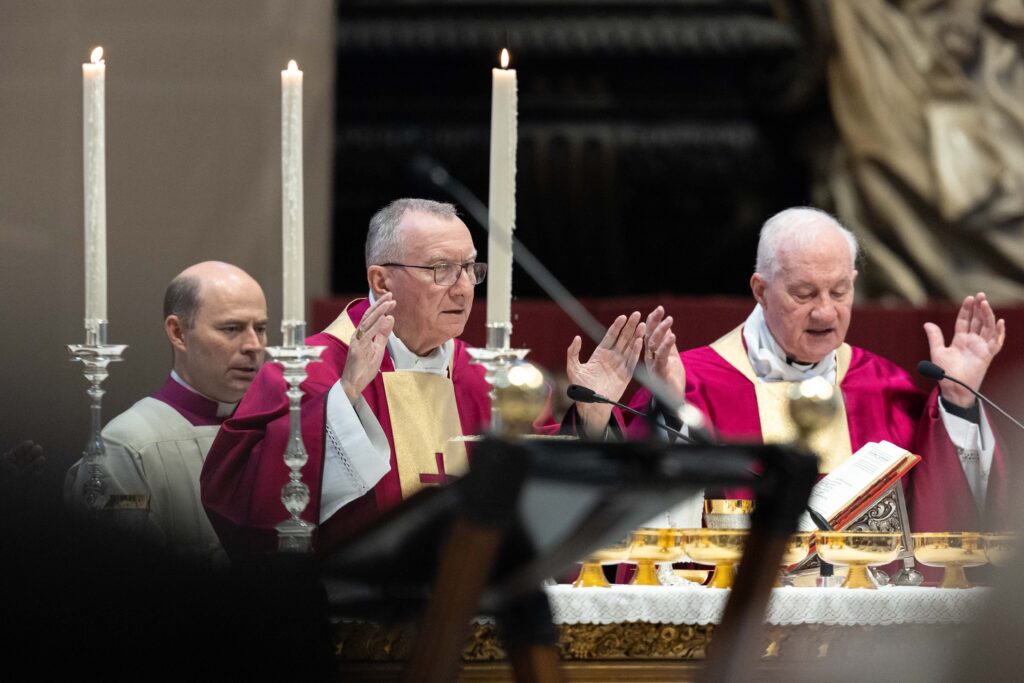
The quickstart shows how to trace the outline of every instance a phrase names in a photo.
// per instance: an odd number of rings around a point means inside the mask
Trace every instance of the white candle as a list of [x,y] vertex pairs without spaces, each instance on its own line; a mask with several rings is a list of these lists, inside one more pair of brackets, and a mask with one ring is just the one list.
[[82,64],[83,82],[83,128],[85,263],[85,316],[87,328],[96,324],[87,321],[107,319],[105,164],[105,66],[102,47],[96,47],[91,54],[91,63]]
[[489,196],[489,217],[487,315],[487,324],[511,324],[512,235],[515,225],[515,189],[517,134],[517,78],[515,69],[508,69],[508,51],[503,48],[501,56],[502,68],[492,69],[492,103]]
[[282,179],[283,219],[282,228],[283,250],[283,323],[295,323],[304,321],[304,250],[302,122],[302,94],[303,74],[293,59],[288,65],[288,69],[281,72],[282,96]]

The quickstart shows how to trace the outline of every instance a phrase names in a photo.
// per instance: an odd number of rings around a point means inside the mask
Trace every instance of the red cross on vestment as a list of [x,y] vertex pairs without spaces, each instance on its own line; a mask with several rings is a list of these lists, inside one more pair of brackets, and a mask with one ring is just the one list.
[[438,475],[420,473],[420,482],[426,484],[445,484],[451,479],[456,479],[457,477],[446,473],[444,465],[443,453],[437,452],[435,454]]

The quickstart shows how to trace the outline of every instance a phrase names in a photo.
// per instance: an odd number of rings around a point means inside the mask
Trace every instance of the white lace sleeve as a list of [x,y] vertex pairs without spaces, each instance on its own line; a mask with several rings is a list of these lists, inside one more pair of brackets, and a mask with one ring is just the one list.
[[948,413],[939,401],[940,414],[946,430],[955,448],[978,509],[983,509],[994,450],[995,440],[988,422],[984,407],[980,405],[980,425]]
[[321,494],[320,521],[323,522],[345,505],[368,492],[390,469],[390,447],[383,430],[366,401],[361,397],[353,407],[340,385],[336,383],[328,393],[325,426],[325,459]]

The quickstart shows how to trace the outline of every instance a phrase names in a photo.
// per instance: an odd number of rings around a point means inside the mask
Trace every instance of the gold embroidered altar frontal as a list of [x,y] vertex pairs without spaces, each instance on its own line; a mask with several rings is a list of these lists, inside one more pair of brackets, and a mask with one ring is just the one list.
[[[991,588],[975,588],[966,590],[891,587],[874,591],[833,588],[775,588],[767,610],[761,644],[760,679],[773,680],[816,666],[855,668],[868,656],[874,661],[905,661],[908,651],[924,651],[938,642],[943,653],[951,653],[968,637],[991,596]],[[568,681],[686,681],[697,677],[714,645],[715,623],[719,622],[729,591],[699,588],[617,586],[609,589],[577,589],[562,584],[545,588],[559,629],[559,653]],[[416,633],[411,625],[392,627],[348,621],[335,626],[335,648],[339,669],[347,680],[397,680],[403,662],[409,655]],[[512,680],[495,624],[481,620],[470,624],[462,654],[464,680]]]
[[[567,681],[611,683],[698,680],[713,639],[715,625],[684,625],[631,622],[614,624],[561,624],[559,650]],[[886,626],[805,624],[767,627],[757,679],[774,680],[785,678],[812,665],[855,666],[868,652],[874,660],[888,658],[898,662],[902,652],[940,641],[944,648],[955,648],[971,635],[959,624],[905,624]],[[347,622],[336,625],[334,643],[339,669],[346,681],[399,681],[403,661],[409,657],[415,633],[413,626],[387,627],[361,622]],[[474,623],[462,653],[463,665],[461,681],[514,681],[494,624]]]

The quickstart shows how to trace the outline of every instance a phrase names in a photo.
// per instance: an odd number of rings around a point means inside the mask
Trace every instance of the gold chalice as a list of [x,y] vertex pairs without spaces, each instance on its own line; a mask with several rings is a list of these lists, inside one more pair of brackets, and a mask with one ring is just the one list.
[[628,556],[628,560],[637,564],[637,570],[631,584],[640,585],[658,586],[662,585],[657,576],[656,563],[677,561],[683,557],[683,550],[681,544],[682,532],[678,529],[668,529],[642,528],[633,532]]
[[628,539],[618,544],[602,548],[592,552],[582,563],[579,575],[572,585],[576,587],[610,587],[603,570],[602,565],[607,564],[615,564],[626,562],[629,556],[630,544]]
[[780,578],[775,585],[792,585],[792,579],[789,577],[787,569],[791,566],[796,564],[804,560],[810,552],[810,547],[814,537],[814,532],[799,532],[791,535],[786,544],[781,560]]
[[897,532],[890,533],[863,531],[815,531],[817,553],[823,561],[837,565],[848,565],[849,571],[842,587],[876,589],[877,583],[867,570],[868,566],[882,565],[897,559],[901,548],[901,534]]
[[751,525],[751,517],[754,507],[754,501],[745,499],[710,499],[704,501],[704,519],[708,528],[717,529],[749,529]]
[[1008,566],[1017,552],[1019,540],[1019,534],[1012,532],[993,532],[984,534],[983,535],[986,556],[991,564],[1000,568]]
[[941,588],[971,588],[966,578],[964,568],[982,565],[987,563],[984,540],[979,532],[926,532],[912,534],[915,548],[914,557],[923,564],[928,566],[945,568]]
[[691,529],[685,532],[684,548],[686,554],[694,563],[715,565],[714,573],[709,586],[717,588],[731,588],[734,582],[735,572],[734,567],[741,559],[745,542],[749,532],[745,529]]

